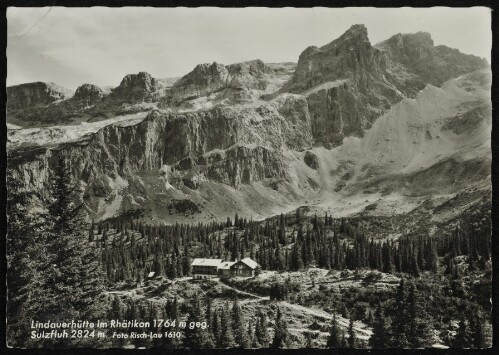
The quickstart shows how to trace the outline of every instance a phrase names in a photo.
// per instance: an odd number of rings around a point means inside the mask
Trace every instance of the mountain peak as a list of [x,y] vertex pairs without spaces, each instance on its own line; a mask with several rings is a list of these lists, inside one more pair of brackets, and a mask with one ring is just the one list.
[[416,47],[433,47],[434,43],[430,33],[421,31],[420,32],[408,34],[403,34],[399,33],[380,43],[379,46],[383,47],[386,45],[393,47],[397,47],[400,48],[405,46]]
[[129,74],[124,77],[118,87],[114,89],[112,93],[112,97],[118,97],[122,99],[130,100],[135,101],[141,101],[146,99],[150,97],[152,93],[156,92],[160,86],[157,80],[148,73],[146,72],[140,72],[136,74]]
[[137,74],[129,74],[124,77],[121,82],[117,89],[130,89],[136,87],[140,87],[144,89],[149,89],[155,85],[155,80],[149,73],[145,72],[140,72]]
[[66,99],[72,96],[72,91],[68,89],[51,82],[34,82],[30,83],[26,83],[14,86],[7,87],[7,108],[10,110],[22,109],[34,106],[43,105],[47,105],[55,101]]
[[412,34],[406,35],[414,41],[424,45],[430,46],[434,46],[434,43],[431,35],[429,32],[419,31],[419,32]]
[[104,96],[104,93],[102,89],[95,85],[86,83],[88,84],[83,84],[77,88],[77,89],[74,96],[73,95],[73,99],[78,100],[80,100],[92,102],[98,100]]
[[430,33],[421,31],[420,32],[408,34],[397,34],[384,41],[379,43],[375,47],[389,54],[392,59],[401,64],[410,72],[419,76],[424,82],[429,83],[435,86],[439,86],[448,79],[486,67],[487,63],[482,59],[472,55],[463,54],[459,50],[450,48],[443,45],[435,46]]
[[364,24],[355,24],[351,26],[345,33],[366,33],[367,35],[367,29]]
[[[323,51],[329,51],[333,50],[336,51],[340,50],[354,46],[355,47],[368,45],[369,46],[371,45],[368,36],[368,32],[366,27],[362,24],[356,24],[352,26],[339,37],[328,44],[323,46],[318,50]],[[318,51],[316,47],[310,47],[309,51],[312,52]]]
[[232,64],[227,66],[226,67],[231,75],[239,73],[247,72],[253,75],[259,76],[265,74],[273,75],[274,73],[272,69],[265,64],[259,59],[254,59],[256,60],[251,60],[243,62],[237,63]]

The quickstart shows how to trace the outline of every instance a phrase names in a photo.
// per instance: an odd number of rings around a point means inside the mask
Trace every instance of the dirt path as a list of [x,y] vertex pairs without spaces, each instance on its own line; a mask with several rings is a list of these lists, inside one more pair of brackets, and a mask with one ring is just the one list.
[[254,300],[243,300],[239,302],[242,303],[244,302],[247,303],[254,302],[258,302],[266,300],[270,300],[270,296],[260,296],[260,295],[241,290],[235,287],[222,282],[217,278],[213,279],[214,280],[215,280],[225,287],[232,290],[237,293],[243,295],[248,296],[254,298]]

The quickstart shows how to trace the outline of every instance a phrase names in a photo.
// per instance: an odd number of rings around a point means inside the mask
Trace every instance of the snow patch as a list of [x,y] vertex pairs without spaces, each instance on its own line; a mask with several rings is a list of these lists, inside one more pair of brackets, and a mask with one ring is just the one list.
[[146,118],[149,112],[139,112],[139,113],[117,116],[109,119],[96,122],[83,122],[78,125],[65,125],[36,128],[15,128],[16,126],[8,123],[7,125],[14,126],[8,133],[8,147],[15,147],[22,144],[53,145],[77,140],[88,134],[92,134],[109,125],[113,125],[124,126],[136,124]]

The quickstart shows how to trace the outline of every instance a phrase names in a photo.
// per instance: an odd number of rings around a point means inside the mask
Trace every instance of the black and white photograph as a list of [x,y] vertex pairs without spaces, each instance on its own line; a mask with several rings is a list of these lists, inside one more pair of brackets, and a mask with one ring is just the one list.
[[119,349],[394,349],[482,349],[492,347],[492,205],[491,148],[492,114],[491,88],[492,10],[486,7],[377,8],[373,7],[248,8],[72,7],[7,7],[6,150],[6,260],[6,344],[8,348]]

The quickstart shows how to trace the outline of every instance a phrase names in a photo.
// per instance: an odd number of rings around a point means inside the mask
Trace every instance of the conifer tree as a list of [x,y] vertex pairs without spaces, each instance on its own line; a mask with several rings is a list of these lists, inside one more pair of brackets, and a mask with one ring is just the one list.
[[[124,319],[125,310],[125,306],[124,304],[118,296],[115,296],[112,301],[111,306],[109,310],[108,319],[116,319],[120,320]],[[123,347],[125,343],[125,339],[123,338],[114,338],[112,339],[113,345],[114,345],[119,348]]]
[[119,319],[119,320],[123,319],[124,315],[124,305],[120,298],[117,296],[115,296],[112,301],[110,310],[108,318],[111,319]]
[[101,317],[105,308],[101,297],[103,290],[103,274],[95,251],[89,244],[86,233],[87,229],[83,214],[84,210],[79,190],[71,184],[70,178],[71,173],[65,164],[64,158],[58,157],[52,178],[51,191],[52,200],[48,208],[50,217],[49,222],[49,237],[47,245],[47,254],[50,259],[50,266],[46,272],[48,286],[46,291],[51,295],[51,302],[45,305],[45,311],[52,320],[61,319],[83,319],[92,320]]
[[394,311],[394,315],[392,323],[392,346],[399,348],[407,348],[409,344],[407,337],[408,329],[409,325],[408,324],[409,317],[407,307],[407,297],[405,283],[405,279],[402,277],[397,288],[396,294]]
[[304,265],[303,263],[302,254],[300,243],[299,241],[296,241],[293,246],[292,252],[291,253],[290,270],[294,271],[298,271],[302,269]]
[[246,332],[248,340],[247,348],[258,348],[257,342],[255,334],[255,330],[256,326],[254,326],[252,320],[249,320],[247,323]]
[[462,314],[459,323],[458,329],[452,342],[452,347],[461,348],[470,348],[472,344],[472,338],[471,333],[465,318],[464,314]]
[[257,321],[255,332],[255,335],[259,344],[266,349],[269,345],[270,339],[267,327],[267,318],[263,311],[260,311],[258,320]]
[[437,249],[435,244],[431,239],[429,245],[430,250],[429,255],[429,262],[430,268],[432,272],[437,273],[439,270],[439,263]]
[[343,348],[347,348],[348,346],[348,342],[346,338],[344,330],[343,332],[342,330],[341,346]]
[[244,326],[243,316],[237,297],[236,297],[233,303],[232,310],[232,328],[234,332],[234,336],[236,344],[240,347],[245,348],[249,348],[250,344],[249,343],[248,335]]
[[348,329],[348,336],[349,334],[348,340],[348,344],[349,348],[355,348],[356,346],[356,336],[353,327],[353,319],[352,314],[350,317]]
[[102,240],[101,245],[105,247],[106,246],[107,246],[108,237],[107,236],[107,230],[104,230],[102,236]]
[[376,309],[376,311],[374,316],[373,333],[369,341],[371,347],[375,349],[385,348],[388,347],[389,343],[388,329],[385,318],[383,312],[381,304],[379,303]]
[[206,302],[206,309],[205,313],[204,318],[207,324],[206,334],[207,338],[207,347],[212,348],[216,347],[217,343],[217,341],[215,335],[213,331],[213,316],[212,303],[212,299],[211,297],[207,297]]
[[225,305],[222,309],[221,320],[221,324],[223,328],[221,332],[220,345],[221,348],[232,348],[236,345],[231,327],[226,325],[231,324],[230,307],[227,301]]
[[213,335],[213,338],[215,345],[216,348],[220,348],[222,347],[221,343],[222,329],[220,322],[220,317],[219,312],[220,311],[216,310],[213,312],[212,319],[212,323],[211,321],[212,326],[211,331]]
[[47,234],[45,225],[46,213],[32,208],[32,204],[37,204],[39,197],[36,193],[25,190],[20,180],[12,176],[11,169],[7,168],[7,215],[8,221],[7,225],[6,246],[7,272],[6,278],[7,284],[7,296],[8,300],[6,311],[7,341],[9,346],[29,346],[34,345],[28,334],[30,330],[28,325],[32,319],[43,320],[42,316],[46,302],[52,297],[46,291],[46,276],[44,272],[50,262],[45,251]]
[[93,242],[94,240],[94,219],[92,219],[92,221],[89,231],[89,242]]
[[341,347],[341,334],[336,317],[336,310],[333,314],[333,317],[330,328],[329,335],[326,346],[328,348],[337,348]]
[[282,314],[279,308],[277,308],[277,312],[275,322],[274,335],[272,343],[272,348],[282,348],[286,347],[288,339],[289,334],[288,333],[287,325],[286,321],[282,318]]
[[182,270],[182,275],[186,275],[184,276],[190,275],[190,263],[191,265],[190,254],[188,244],[189,243],[185,242],[184,247],[183,261]]
[[[213,345],[210,341],[207,330],[200,327],[195,327],[192,329],[188,326],[185,330],[184,346],[188,348],[195,349],[200,349],[213,347]],[[190,306],[189,313],[187,320],[187,324],[194,324],[198,322],[203,322],[205,319],[200,300],[198,295],[196,293]]]
[[168,276],[171,280],[175,280],[173,279],[177,278],[177,260],[176,256],[174,252],[173,251],[170,260],[170,267],[168,271]]
[[408,310],[407,313],[409,321],[408,327],[407,338],[411,347],[414,348],[419,348],[430,347],[432,339],[431,330],[431,319],[423,307],[416,287],[414,283],[411,283],[407,303]]
[[411,256],[410,263],[411,267],[410,272],[412,276],[419,277],[420,275],[420,268],[418,262],[417,256],[417,252],[411,252]]
[[259,343],[258,334],[261,332],[260,327],[260,320],[258,316],[255,320],[255,323],[253,335],[251,345],[252,348],[259,348],[263,346]]
[[471,341],[472,348],[481,349],[486,347],[485,334],[483,321],[479,311],[477,310],[470,315]]

